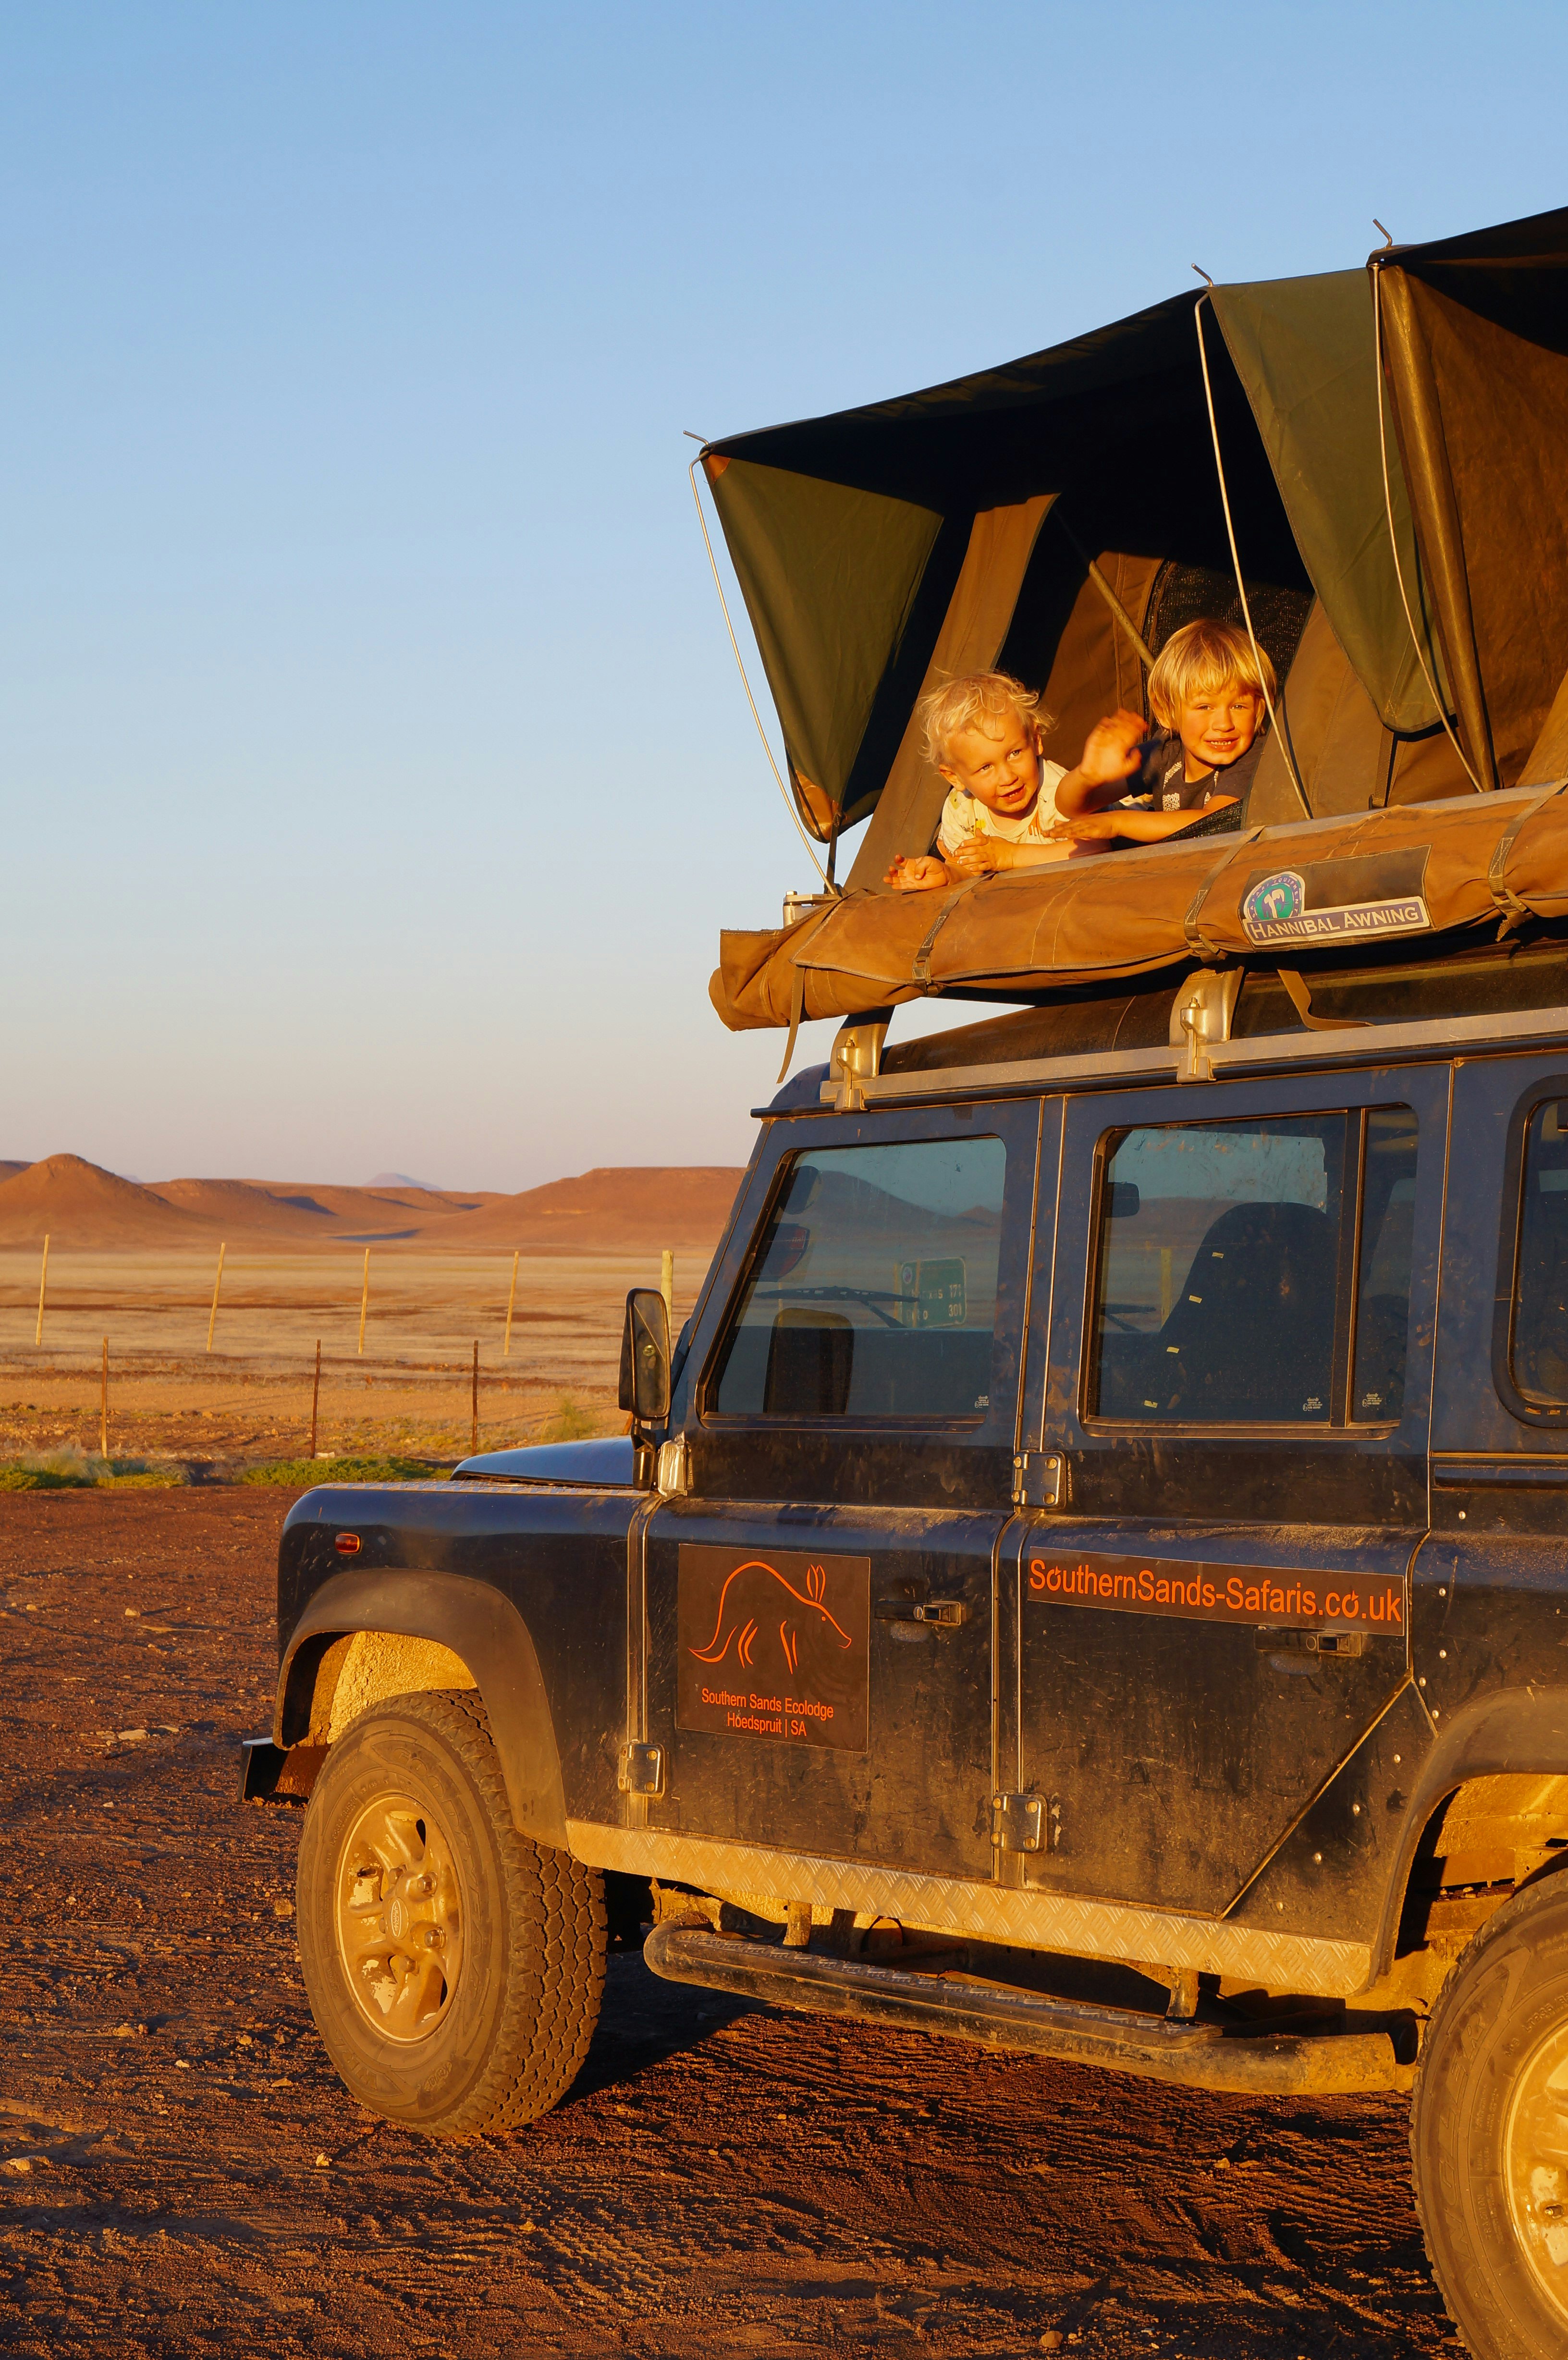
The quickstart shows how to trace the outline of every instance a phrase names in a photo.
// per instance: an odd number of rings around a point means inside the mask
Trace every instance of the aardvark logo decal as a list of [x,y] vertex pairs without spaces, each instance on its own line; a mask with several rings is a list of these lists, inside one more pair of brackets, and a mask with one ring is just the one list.
[[791,1551],[766,1552],[683,1544],[679,1550],[677,1725],[680,1729],[860,1752],[867,1747],[870,1559]]

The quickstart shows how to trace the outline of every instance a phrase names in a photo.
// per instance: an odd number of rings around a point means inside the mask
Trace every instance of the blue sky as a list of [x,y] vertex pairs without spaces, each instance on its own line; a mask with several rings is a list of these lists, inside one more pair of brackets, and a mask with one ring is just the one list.
[[724,1033],[705,997],[720,925],[776,923],[780,891],[810,878],[746,715],[692,513],[683,428],[714,435],[893,393],[1046,344],[1193,283],[1345,267],[1366,257],[1376,213],[1402,238],[1434,236],[1559,204],[1568,14],[1548,6],[1134,5],[514,5],[35,0],[0,6],[0,239],[5,292],[0,381],[0,780],[6,846],[1,1156],[76,1150],[119,1170],[358,1179],[390,1166],[458,1185],[518,1188],[596,1164],[741,1161],[781,1042]]

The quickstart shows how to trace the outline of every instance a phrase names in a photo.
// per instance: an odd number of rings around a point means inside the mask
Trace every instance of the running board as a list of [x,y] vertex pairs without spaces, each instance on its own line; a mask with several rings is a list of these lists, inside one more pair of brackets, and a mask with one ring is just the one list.
[[764,2003],[856,2019],[874,2018],[898,2027],[1086,2063],[1191,2087],[1252,2095],[1354,2094],[1409,2089],[1414,2068],[1399,2060],[1390,2031],[1274,2034],[1235,2026],[1179,2020],[975,1983],[943,1982],[928,1973],[715,1934],[704,1928],[669,1922],[655,1927],[644,1942],[644,1961],[662,1979],[734,1994]]

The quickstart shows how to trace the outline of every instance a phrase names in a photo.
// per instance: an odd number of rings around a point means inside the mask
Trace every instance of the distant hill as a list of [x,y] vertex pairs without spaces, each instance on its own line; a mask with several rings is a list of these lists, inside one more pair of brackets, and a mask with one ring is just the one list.
[[726,1223],[742,1175],[741,1167],[603,1167],[510,1196],[495,1199],[469,1217],[453,1219],[441,1234],[441,1244],[564,1251],[713,1246]]
[[0,1245],[34,1245],[48,1232],[59,1245],[92,1249],[169,1246],[201,1243],[209,1233],[209,1224],[139,1185],[124,1180],[73,1154],[56,1154],[0,1180]]
[[739,1167],[608,1167],[511,1196],[486,1191],[437,1191],[411,1182],[362,1188],[236,1179],[180,1179],[151,1185],[135,1185],[73,1155],[60,1153],[33,1164],[0,1165],[0,1247],[36,1247],[47,1231],[60,1248],[84,1251],[257,1245],[292,1251],[369,1243],[476,1251],[576,1252],[712,1249],[724,1226],[741,1175]]
[[415,1189],[439,1194],[439,1184],[415,1178],[409,1175],[394,1172],[385,1172],[376,1175],[365,1185],[372,1189],[385,1186]]

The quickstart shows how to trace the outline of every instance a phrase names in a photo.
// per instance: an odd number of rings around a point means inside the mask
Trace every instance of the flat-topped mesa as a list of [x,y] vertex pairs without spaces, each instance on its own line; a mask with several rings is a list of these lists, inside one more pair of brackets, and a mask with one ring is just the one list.
[[1039,1000],[1054,1008],[1065,1036],[1084,1031],[1086,999],[1098,1010],[1093,1048],[1112,1010],[1130,1005],[1116,983],[1161,973],[1167,1008],[1184,972],[1198,968],[1295,974],[1400,965],[1468,969],[1475,948],[1506,939],[1505,968],[1568,916],[1568,781],[1551,785],[1245,832],[1226,838],[1168,844],[967,881],[943,895],[849,894],[773,933],[725,933],[710,996],[730,1028],[788,1027],[804,1019],[863,1016],[929,995]]

